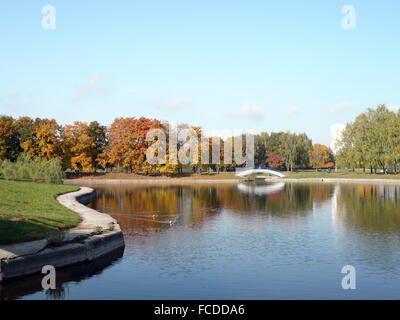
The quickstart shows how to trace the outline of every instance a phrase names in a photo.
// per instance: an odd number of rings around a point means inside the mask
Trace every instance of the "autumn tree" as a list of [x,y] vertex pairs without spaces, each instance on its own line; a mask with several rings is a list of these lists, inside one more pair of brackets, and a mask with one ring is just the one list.
[[326,165],[330,160],[330,155],[328,147],[324,145],[318,144],[314,144],[312,148],[311,156],[310,158],[310,162],[311,166],[317,170],[326,166]]
[[173,173],[179,170],[180,166],[178,162],[178,147],[177,142],[178,130],[179,126],[174,126],[167,122],[163,122],[161,125],[161,129],[164,133],[166,141],[166,163],[162,165],[157,165],[156,170],[163,173]]
[[272,168],[276,169],[280,168],[283,161],[283,159],[282,155],[278,154],[270,153],[268,156],[267,163],[268,161],[268,166]]
[[28,156],[37,156],[41,158],[50,159],[61,159],[62,154],[62,150],[61,135],[62,127],[53,119],[41,119],[34,125],[31,138],[22,143],[22,147]]
[[203,161],[202,156],[202,144],[203,142],[205,147],[203,148],[208,149],[207,156],[205,153],[204,158],[209,157],[209,143],[208,140],[204,143],[204,141],[202,141],[202,134],[203,136],[202,128],[199,126],[192,126],[190,129],[188,136],[195,140],[195,144],[197,144],[197,152],[193,153],[191,161],[191,165],[192,169],[197,171],[198,173],[200,168],[203,169],[208,168],[209,166],[209,161]]
[[13,161],[15,161],[20,153],[23,152],[23,148],[20,146],[27,140],[31,139],[34,122],[30,117],[21,117],[17,119],[14,119],[10,116],[0,116],[0,158],[7,159]]
[[[203,148],[207,149],[208,140],[203,136],[202,128],[198,126],[191,126],[185,123],[182,123],[175,125],[166,122],[161,124],[165,134],[167,146],[166,149],[166,165],[157,168],[160,172],[171,173],[175,172],[182,173],[184,168],[190,168],[194,171],[198,172],[202,169],[208,168],[210,165],[204,161],[207,157],[207,151],[203,152]],[[186,158],[189,163],[182,163],[179,158]]]
[[18,135],[16,130],[15,121],[12,117],[8,116],[0,116],[0,160],[4,159],[8,159],[12,161],[16,160],[21,149],[19,143]]
[[97,157],[96,152],[97,154],[95,139],[91,135],[91,128],[87,123],[77,121],[71,125],[67,125],[62,135],[63,139],[64,156],[63,158],[66,163],[65,165],[76,170],[87,172],[94,171],[96,164],[95,160]]
[[137,119],[133,117],[129,118],[116,118],[109,128],[107,137],[108,137],[110,147],[107,151],[109,156],[109,161],[112,165],[121,167],[138,172],[139,171],[151,171],[154,167],[147,162],[146,161],[146,152],[149,145],[146,139],[146,134],[150,129],[161,128],[161,124],[158,120],[145,118],[144,117]]

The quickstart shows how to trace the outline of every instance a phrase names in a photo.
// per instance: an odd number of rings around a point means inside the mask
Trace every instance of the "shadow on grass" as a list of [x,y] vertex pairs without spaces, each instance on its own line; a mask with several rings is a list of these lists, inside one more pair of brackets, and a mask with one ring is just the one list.
[[0,219],[0,245],[5,245],[15,243],[37,240],[43,239],[50,234],[56,232],[55,228],[51,228],[41,225],[39,225],[28,219],[16,221],[12,220],[4,220]]

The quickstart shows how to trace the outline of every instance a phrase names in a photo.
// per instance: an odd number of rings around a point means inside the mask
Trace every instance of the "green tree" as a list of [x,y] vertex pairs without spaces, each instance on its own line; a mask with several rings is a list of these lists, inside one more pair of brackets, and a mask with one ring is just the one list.
[[385,105],[380,105],[375,109],[369,108],[366,112],[359,115],[352,124],[348,122],[340,140],[340,149],[337,155],[337,163],[339,166],[360,167],[364,168],[369,167],[372,172],[378,168],[382,168],[383,172],[387,174],[387,169],[392,166],[396,169],[400,156],[400,150],[399,146],[400,142],[400,116],[387,109]]
[[269,138],[269,136],[267,132],[262,132],[261,134],[257,135],[255,135],[254,140],[254,162],[256,166],[264,166],[268,157],[267,147]]
[[101,154],[103,154],[108,145],[107,133],[107,129],[106,126],[101,125],[96,121],[92,121],[89,125],[89,136],[93,139],[95,146],[92,151],[92,156],[93,164],[94,162],[97,169],[99,167],[99,163],[98,159]]
[[380,167],[386,173],[387,168],[390,163],[390,144],[388,140],[388,125],[390,117],[391,112],[383,105],[379,105],[376,110],[372,109],[368,109],[367,114],[369,120],[368,122],[367,131],[368,129],[367,140],[368,148],[370,151],[369,159],[371,163],[375,168]]
[[370,160],[368,144],[368,119],[367,114],[363,113],[356,118],[354,122],[352,130],[353,138],[353,145],[354,149],[353,150],[354,160],[356,163],[355,165],[362,167],[365,173],[365,167],[370,164]]
[[281,148],[280,153],[283,157],[284,158],[285,166],[287,171],[293,171],[294,166],[295,168],[295,164],[297,153],[297,138],[295,134],[290,134],[292,133],[288,132],[287,133],[281,136]]
[[279,154],[281,149],[281,137],[286,134],[283,132],[271,132],[271,133],[267,141],[266,142],[266,150],[267,154],[272,153]]
[[339,140],[339,150],[336,155],[337,163],[338,167],[348,167],[355,168],[356,164],[354,153],[354,132],[352,123],[348,123],[343,131]]
[[297,168],[306,168],[309,166],[310,160],[310,156],[312,148],[312,142],[307,136],[305,133],[301,133],[303,134],[296,135],[297,144],[296,151],[295,164]]
[[[31,138],[33,133],[33,130],[35,123],[30,117],[24,116],[26,117],[21,117],[16,120],[15,123],[15,129],[18,136],[19,142],[19,144],[22,144]],[[21,151],[22,153],[22,149],[21,147]],[[38,118],[37,121],[39,121]]]
[[281,135],[280,140],[281,143],[279,153],[283,156],[285,165],[288,171],[293,171],[294,168],[305,168],[309,166],[310,160],[310,155],[312,146],[312,142],[305,133],[299,134],[293,134],[289,132]]

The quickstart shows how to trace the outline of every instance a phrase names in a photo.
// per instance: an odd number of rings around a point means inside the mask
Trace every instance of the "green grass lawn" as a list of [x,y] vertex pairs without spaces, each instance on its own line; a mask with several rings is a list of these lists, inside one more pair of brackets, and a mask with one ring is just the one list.
[[61,205],[56,199],[57,195],[79,189],[78,187],[74,186],[18,181],[8,181],[0,179],[0,244],[5,244],[35,240],[46,238],[50,234],[56,231],[68,229],[77,226],[80,221],[79,215]]

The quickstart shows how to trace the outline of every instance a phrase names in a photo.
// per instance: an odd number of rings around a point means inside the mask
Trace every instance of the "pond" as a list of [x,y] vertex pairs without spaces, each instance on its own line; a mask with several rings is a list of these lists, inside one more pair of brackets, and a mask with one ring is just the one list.
[[[357,184],[326,184],[284,183],[256,184],[159,184],[96,185],[95,199],[89,206],[99,211],[108,213],[118,220],[124,232],[126,247],[124,253],[98,265],[77,267],[77,275],[66,269],[59,280],[57,292],[50,293],[40,289],[40,277],[34,277],[21,281],[0,286],[0,298],[45,299],[359,299],[400,299],[400,186]],[[356,269],[356,290],[342,289],[342,267],[350,264]]]

